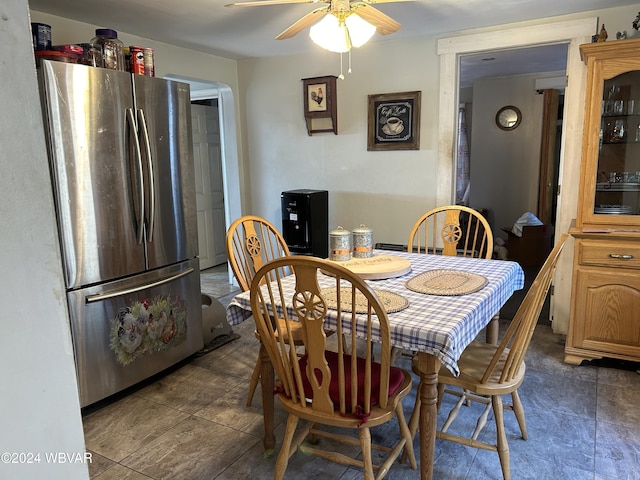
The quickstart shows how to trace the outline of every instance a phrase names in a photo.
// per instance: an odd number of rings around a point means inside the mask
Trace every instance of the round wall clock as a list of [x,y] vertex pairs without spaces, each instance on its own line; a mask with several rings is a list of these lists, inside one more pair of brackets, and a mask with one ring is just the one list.
[[513,106],[503,106],[497,113],[495,119],[497,125],[500,129],[508,131],[513,130],[518,127],[521,121],[522,115],[520,111],[517,107]]

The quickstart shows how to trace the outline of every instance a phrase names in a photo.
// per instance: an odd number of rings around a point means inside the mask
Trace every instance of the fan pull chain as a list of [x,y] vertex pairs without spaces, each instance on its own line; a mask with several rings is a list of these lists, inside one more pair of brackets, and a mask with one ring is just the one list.
[[[341,80],[344,80],[343,67],[343,52],[340,52],[340,74],[338,78]],[[348,53],[348,74],[352,74],[351,61],[351,50],[349,50]]]

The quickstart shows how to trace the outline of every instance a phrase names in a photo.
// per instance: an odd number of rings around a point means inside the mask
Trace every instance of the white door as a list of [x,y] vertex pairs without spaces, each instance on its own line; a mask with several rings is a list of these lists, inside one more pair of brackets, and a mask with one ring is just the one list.
[[225,226],[222,163],[218,107],[192,104],[193,151],[194,155],[196,186],[196,199],[198,226],[198,237],[200,266],[201,270],[226,262],[225,237],[226,230]]

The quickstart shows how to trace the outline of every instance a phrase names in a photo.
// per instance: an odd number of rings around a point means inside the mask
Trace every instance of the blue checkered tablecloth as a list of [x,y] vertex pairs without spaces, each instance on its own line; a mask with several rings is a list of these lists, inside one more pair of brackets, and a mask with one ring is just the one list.
[[[367,280],[372,289],[386,290],[399,294],[409,300],[409,306],[403,310],[388,315],[391,329],[391,344],[399,348],[424,352],[434,355],[455,375],[459,373],[457,362],[462,352],[498,312],[515,290],[523,289],[525,275],[517,262],[400,252],[392,252],[392,255],[410,260],[412,271],[402,276],[381,280]],[[460,270],[484,276],[489,282],[481,289],[474,293],[457,296],[441,296],[418,293],[406,288],[405,283],[415,276],[427,271],[440,269]],[[251,316],[250,297],[249,291],[235,296],[227,308],[227,319],[231,325],[237,325]],[[335,280],[320,273],[318,280],[320,287],[330,287]],[[376,250],[374,254],[390,255],[389,252]],[[295,280],[291,279],[289,284],[292,293]]]

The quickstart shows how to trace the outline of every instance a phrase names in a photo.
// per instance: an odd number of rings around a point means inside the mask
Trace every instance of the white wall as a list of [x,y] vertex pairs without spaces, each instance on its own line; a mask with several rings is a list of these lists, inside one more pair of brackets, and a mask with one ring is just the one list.
[[[435,204],[437,168],[437,102],[432,101],[438,94],[438,65],[433,38],[409,41],[389,41],[369,44],[352,52],[352,73],[337,82],[338,134],[307,135],[303,113],[302,78],[339,74],[340,55],[318,49],[312,54],[240,61],[241,94],[245,99],[247,154],[250,173],[250,208],[245,212],[264,216],[276,224],[280,224],[280,191],[300,188],[325,189],[329,191],[329,230],[340,225],[349,230],[363,223],[374,230],[374,242],[392,242],[406,244],[409,229],[417,217]],[[367,151],[367,124],[368,94],[422,90],[420,151]]]
[[[542,128],[543,96],[536,93],[534,86],[535,80],[539,74],[484,78],[475,82],[473,89],[473,132],[470,152],[471,183],[469,204],[474,208],[489,208],[489,219],[495,236],[506,238],[507,234],[502,231],[501,227],[510,227],[523,213],[530,211],[536,215],[537,210],[540,151],[540,143]],[[513,131],[504,131],[498,128],[495,123],[496,112],[505,105],[513,105],[520,109],[522,116],[521,124]]]
[[60,452],[84,455],[85,450],[72,349],[53,207],[47,159],[32,50],[27,4],[26,0],[7,0],[2,5],[0,54],[2,85],[0,96],[2,111],[0,118],[0,165],[3,173],[0,177],[2,232],[0,236],[0,264],[2,268],[0,279],[0,303],[2,307],[2,347],[0,351],[2,390],[0,397],[0,452],[30,454],[39,454],[40,462],[26,463],[20,460],[34,460],[38,457],[14,457],[17,463],[7,463],[3,453],[0,477],[10,479],[44,479],[63,480],[88,478],[87,464],[78,462],[53,465],[44,455]]

